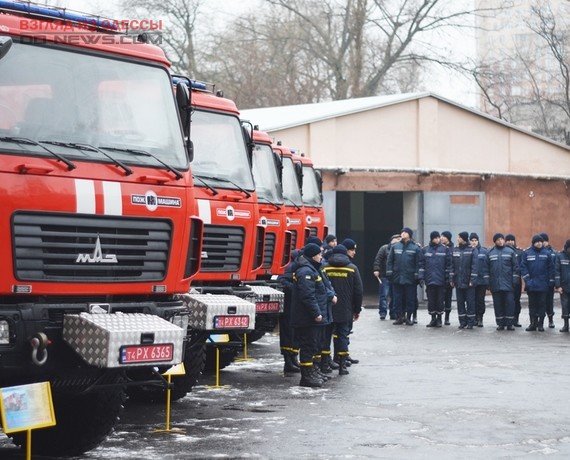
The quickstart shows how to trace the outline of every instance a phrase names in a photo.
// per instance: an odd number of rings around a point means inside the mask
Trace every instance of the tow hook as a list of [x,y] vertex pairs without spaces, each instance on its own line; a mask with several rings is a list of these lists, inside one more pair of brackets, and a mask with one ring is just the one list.
[[32,360],[34,364],[40,366],[46,363],[48,356],[47,347],[50,341],[45,333],[41,332],[35,334],[32,338],[30,342],[32,347]]

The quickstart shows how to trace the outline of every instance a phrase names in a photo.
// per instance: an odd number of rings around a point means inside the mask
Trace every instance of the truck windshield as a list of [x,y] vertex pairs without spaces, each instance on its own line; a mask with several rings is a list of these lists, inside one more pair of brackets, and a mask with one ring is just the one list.
[[288,205],[292,204],[300,207],[303,203],[301,192],[295,171],[293,160],[287,157],[283,157],[283,171],[282,175],[283,189],[283,195]]
[[35,156],[48,156],[48,152],[37,144],[10,142],[10,137],[22,138],[38,142],[51,141],[61,145],[51,145],[49,149],[68,157],[108,163],[112,160],[94,150],[70,149],[69,144],[85,144],[97,147],[116,147],[113,157],[126,163],[157,167],[157,162],[152,157],[128,154],[127,150],[144,150],[159,158],[172,167],[187,169],[188,163],[168,73],[162,68],[48,47],[14,42],[12,49],[0,62],[0,151]]
[[303,166],[303,186],[302,184],[303,202],[304,204],[309,206],[322,207],[322,200],[320,194],[314,169],[310,166]]
[[274,154],[270,146],[261,144],[256,144],[254,149],[253,158],[253,172],[255,183],[255,187],[260,201],[264,202],[283,204],[283,197],[277,169],[277,164],[275,160]]
[[[209,184],[217,188],[237,188],[232,183],[246,190],[253,191],[254,187],[253,178],[248,158],[246,145],[239,119],[235,116],[199,110],[195,110],[192,114],[192,121],[190,134],[193,145],[194,156],[192,166],[192,172],[195,176],[208,178],[209,183],[219,178],[219,183]],[[202,186],[201,182],[195,182],[195,186]]]

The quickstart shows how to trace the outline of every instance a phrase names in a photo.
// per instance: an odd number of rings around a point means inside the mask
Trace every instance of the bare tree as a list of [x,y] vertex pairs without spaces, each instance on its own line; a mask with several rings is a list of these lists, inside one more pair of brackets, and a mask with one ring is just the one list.
[[567,128],[570,117],[570,56],[567,49],[570,44],[570,24],[564,22],[570,10],[570,2],[557,2],[560,9],[554,10],[550,1],[541,1],[530,7],[526,20],[527,34],[520,32],[520,39],[514,41],[514,46],[506,50],[501,58],[479,63],[470,70],[481,91],[483,109],[514,124],[528,128],[541,135],[570,144],[570,138]]
[[162,46],[176,71],[197,78],[201,78],[202,68],[199,68],[195,40],[196,26],[199,19],[199,13],[203,0],[163,0],[159,2],[152,0],[123,0],[122,4],[124,11],[133,17],[157,20],[163,20],[162,39]]

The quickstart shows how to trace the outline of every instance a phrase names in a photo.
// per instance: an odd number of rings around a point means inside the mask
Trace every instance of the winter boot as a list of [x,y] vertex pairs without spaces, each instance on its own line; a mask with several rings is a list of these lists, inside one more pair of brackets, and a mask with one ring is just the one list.
[[341,356],[340,355],[339,371],[339,375],[348,375],[349,373],[349,371],[347,369],[347,356],[345,355]]
[[417,311],[414,311],[413,314],[413,324],[417,324],[418,320],[417,322]]
[[353,364],[358,364],[360,361],[357,359],[353,358],[349,355],[347,355],[347,360],[346,358],[347,366],[349,367]]
[[331,365],[330,364],[332,361],[330,357],[330,354],[322,354],[321,359],[320,369],[322,374],[328,374],[332,373],[333,370]]
[[285,353],[283,356],[284,360],[284,373],[299,373],[300,371],[300,366],[296,366],[295,363],[296,365],[294,358],[295,355],[289,353]]
[[537,318],[533,317],[531,317],[529,326],[524,330],[527,331],[536,331],[537,329]]
[[553,315],[549,315],[548,318],[549,322],[548,327],[551,328],[555,328],[555,325],[553,319]]
[[483,315],[479,315],[478,317],[477,324],[478,327],[482,327],[484,326],[483,323]]
[[436,314],[431,314],[431,319],[430,323],[427,324],[426,327],[436,327],[437,325]]
[[538,320],[537,325],[537,330],[541,332],[544,332],[544,317],[540,317]]
[[333,371],[339,369],[339,363],[338,365],[339,358],[338,360],[338,355],[335,355],[335,357],[333,360],[329,354],[328,357],[329,365]]
[[321,371],[321,359],[314,359],[313,362],[313,372],[316,376],[317,378],[322,380],[324,382],[323,383],[329,380],[331,378],[330,377]]
[[513,326],[516,327],[522,327],[522,326],[519,321],[519,317],[517,314],[514,318]]
[[435,327],[442,327],[442,316],[441,314],[437,314],[436,317],[436,323]]
[[569,332],[569,318],[567,317],[562,319],[564,320],[564,324],[563,328],[560,329],[560,332]]
[[446,325],[450,325],[450,312],[448,311],[445,312],[444,324]]
[[411,326],[415,325],[414,324],[412,317],[413,313],[406,313],[406,317],[405,324]]
[[323,381],[317,378],[313,372],[314,370],[314,366],[310,365],[308,366],[301,366],[300,373],[301,371],[301,379],[299,385],[306,387],[322,387]]
[[401,325],[405,323],[405,318],[402,314],[402,316],[398,317],[398,319],[394,322],[392,323],[395,325]]

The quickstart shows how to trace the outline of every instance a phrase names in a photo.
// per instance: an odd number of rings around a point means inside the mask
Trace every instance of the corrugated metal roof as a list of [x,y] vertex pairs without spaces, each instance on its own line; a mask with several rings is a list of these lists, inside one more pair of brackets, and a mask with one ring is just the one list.
[[316,103],[245,110],[240,111],[240,117],[251,122],[263,131],[272,132],[333,118],[383,107],[426,97],[433,97],[447,103],[504,126],[566,149],[570,151],[570,146],[553,140],[490,115],[468,107],[431,92],[420,92],[416,93],[406,93],[393,95],[377,96]]
[[365,111],[424,97],[431,93],[407,93],[401,94],[358,98],[326,102],[245,110],[240,112],[240,117],[251,122],[256,125],[263,131],[276,131],[323,120]]

